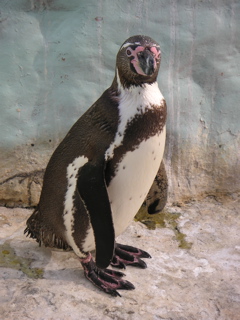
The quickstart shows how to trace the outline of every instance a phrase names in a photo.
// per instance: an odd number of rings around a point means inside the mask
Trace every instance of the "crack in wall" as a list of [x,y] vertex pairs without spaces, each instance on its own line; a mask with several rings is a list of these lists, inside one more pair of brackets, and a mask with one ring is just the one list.
[[[39,197],[42,184],[43,176],[45,169],[36,170],[29,172],[18,173],[7,178],[0,182],[1,189],[0,190],[0,205],[8,206],[10,207],[14,206],[18,206],[31,207],[36,205]],[[36,190],[36,186],[38,186],[38,190]]]

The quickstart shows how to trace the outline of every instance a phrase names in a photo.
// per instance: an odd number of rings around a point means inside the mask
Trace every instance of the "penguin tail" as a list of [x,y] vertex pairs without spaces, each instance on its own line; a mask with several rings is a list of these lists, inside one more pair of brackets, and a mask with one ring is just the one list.
[[37,239],[35,240],[39,243],[40,247],[42,242],[41,239],[41,225],[39,221],[40,216],[39,213],[38,207],[36,207],[36,208],[32,214],[28,219],[26,223],[27,226],[25,230],[24,231],[24,235],[25,233],[27,237],[29,236],[30,238]]
[[24,233],[26,236],[36,240],[40,247],[43,243],[45,247],[49,247],[61,249],[69,251],[73,249],[62,239],[63,238],[57,236],[53,231],[48,228],[45,227],[42,221],[40,212],[38,207],[36,207],[36,208],[32,214],[28,219],[26,223],[27,227],[25,228]]

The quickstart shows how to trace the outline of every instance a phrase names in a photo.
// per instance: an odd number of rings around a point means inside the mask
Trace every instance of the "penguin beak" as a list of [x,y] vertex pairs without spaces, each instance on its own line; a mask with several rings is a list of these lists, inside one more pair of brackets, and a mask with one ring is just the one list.
[[144,73],[146,75],[151,76],[154,72],[156,67],[156,63],[155,59],[152,54],[150,50],[149,49],[145,49],[145,50],[139,53],[138,56],[139,65]]

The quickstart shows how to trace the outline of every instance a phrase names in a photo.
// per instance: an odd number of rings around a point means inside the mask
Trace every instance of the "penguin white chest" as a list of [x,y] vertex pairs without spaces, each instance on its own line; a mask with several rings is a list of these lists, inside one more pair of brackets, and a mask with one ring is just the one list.
[[123,232],[131,222],[134,217],[141,206],[149,190],[158,171],[161,161],[162,161],[164,149],[166,132],[165,127],[161,133],[141,142],[134,151],[130,151],[126,153],[116,169],[116,174],[109,184],[108,191],[112,211],[115,234],[117,236]]

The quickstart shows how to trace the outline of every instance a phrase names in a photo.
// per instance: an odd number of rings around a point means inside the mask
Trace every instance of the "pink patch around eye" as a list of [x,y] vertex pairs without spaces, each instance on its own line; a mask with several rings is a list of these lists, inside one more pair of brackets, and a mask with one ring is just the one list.
[[129,56],[129,58],[132,54],[132,49],[130,48],[129,47],[126,51],[127,56]]
[[150,48],[151,52],[153,52],[154,53],[156,58],[158,58],[160,54],[160,49],[159,51],[156,47],[152,47]]
[[138,53],[144,51],[145,48],[143,46],[140,46],[136,47],[136,48],[133,52],[137,54]]
[[132,48],[128,47],[126,51],[126,53],[128,57],[133,56],[136,60],[137,56],[137,55],[140,51],[141,53],[144,49],[144,48],[143,46],[139,46],[135,48],[137,49],[133,50]]

